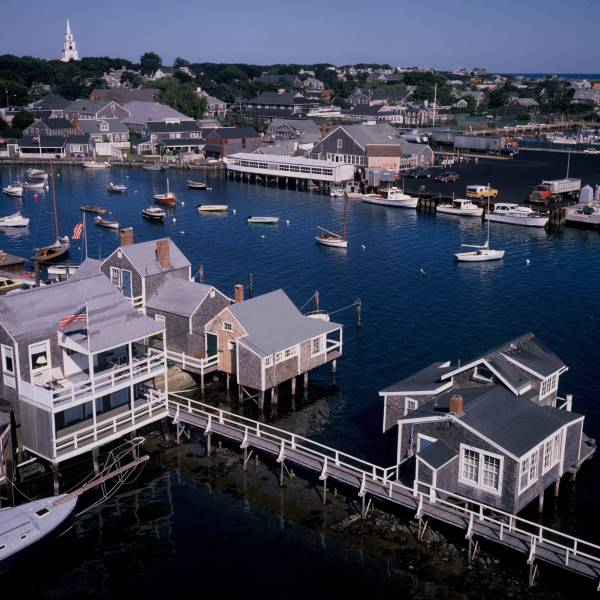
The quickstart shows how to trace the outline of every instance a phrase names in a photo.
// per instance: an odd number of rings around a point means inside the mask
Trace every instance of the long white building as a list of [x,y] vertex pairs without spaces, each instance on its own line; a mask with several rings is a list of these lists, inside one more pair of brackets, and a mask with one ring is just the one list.
[[265,177],[286,178],[335,184],[353,180],[355,167],[351,165],[329,161],[296,157],[247,153],[237,153],[229,156],[224,159],[228,172],[253,175]]

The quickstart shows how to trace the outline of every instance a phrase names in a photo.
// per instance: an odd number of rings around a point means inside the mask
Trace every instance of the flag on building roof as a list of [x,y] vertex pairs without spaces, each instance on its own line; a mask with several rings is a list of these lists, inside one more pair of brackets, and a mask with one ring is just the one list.
[[75,227],[73,232],[72,239],[74,240],[78,240],[81,238],[83,231],[83,223],[78,223]]
[[87,323],[87,306],[85,306],[60,320],[59,325],[61,330],[72,323],[77,321],[78,322]]

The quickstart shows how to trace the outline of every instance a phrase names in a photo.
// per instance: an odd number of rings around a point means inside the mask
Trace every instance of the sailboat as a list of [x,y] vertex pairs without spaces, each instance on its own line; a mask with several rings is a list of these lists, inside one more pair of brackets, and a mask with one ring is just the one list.
[[167,177],[167,193],[154,193],[153,197],[155,202],[163,204],[172,205],[176,205],[176,198],[174,194],[170,192],[169,184],[169,180]]
[[348,244],[347,237],[347,195],[344,196],[344,217],[342,234],[337,234],[322,227],[317,227],[320,231],[319,235],[315,237],[316,242],[322,245],[339,248],[347,248]]
[[35,255],[30,259],[35,262],[44,263],[53,261],[69,253],[70,248],[69,236],[59,236],[57,207],[56,200],[56,193],[54,175],[51,163],[51,175],[53,198],[53,204],[56,239],[54,243],[48,246],[35,249]]
[[[480,262],[498,260],[504,258],[505,250],[494,250],[489,248],[490,236],[490,220],[487,218],[487,239],[483,245],[477,245],[461,244],[461,246],[475,249],[472,251],[457,253],[455,255],[456,260],[460,262]],[[489,197],[488,199],[488,213],[489,211]]]

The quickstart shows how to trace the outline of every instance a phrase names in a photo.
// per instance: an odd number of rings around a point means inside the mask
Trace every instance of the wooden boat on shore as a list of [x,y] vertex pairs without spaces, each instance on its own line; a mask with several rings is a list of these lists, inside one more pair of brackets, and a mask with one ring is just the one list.
[[192,180],[187,180],[187,187],[191,189],[206,190],[209,188],[205,182],[194,181]]
[[119,222],[117,221],[106,220],[100,216],[96,216],[94,220],[95,224],[99,226],[111,229],[119,229]]
[[166,217],[166,213],[162,208],[158,207],[148,207],[142,210],[142,216],[151,221],[160,222],[164,221]]
[[15,213],[4,217],[0,217],[0,227],[27,227],[29,223],[30,219],[21,215],[20,211]]
[[9,196],[14,197],[19,197],[19,198],[23,196],[23,186],[20,184],[11,184],[2,188],[3,193]]
[[108,212],[106,208],[100,206],[90,205],[85,205],[80,207],[80,211],[98,214],[103,215],[101,214],[105,214]]
[[69,253],[70,247],[70,242],[68,236],[60,237],[51,245],[35,249],[35,255],[30,260],[34,262],[43,263],[55,261]]
[[117,193],[126,193],[127,191],[127,186],[126,186],[122,184],[115,184],[117,183],[110,182],[108,186],[107,185],[107,190],[108,192]]
[[169,180],[167,177],[167,191],[164,193],[154,193],[153,198],[155,202],[172,206],[176,204],[176,198],[175,194],[170,192],[169,184]]
[[197,206],[197,210],[200,212],[227,212],[229,206],[225,204],[202,204]]
[[252,224],[277,224],[279,221],[279,217],[271,216],[248,216],[247,219],[247,223]]

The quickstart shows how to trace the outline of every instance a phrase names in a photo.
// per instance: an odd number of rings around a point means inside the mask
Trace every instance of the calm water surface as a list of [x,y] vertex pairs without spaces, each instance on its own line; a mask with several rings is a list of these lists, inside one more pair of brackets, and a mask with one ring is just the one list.
[[[194,269],[203,264],[207,281],[232,295],[235,282],[246,282],[249,271],[254,274],[255,294],[282,287],[299,307],[318,289],[323,309],[334,310],[350,305],[357,296],[363,300],[363,327],[357,332],[352,309],[337,313],[334,318],[344,324],[344,357],[339,361],[336,381],[340,390],[314,407],[279,418],[280,426],[297,427],[317,439],[382,464],[388,461],[381,433],[382,407],[377,391],[435,360],[466,359],[514,336],[533,331],[571,367],[561,379],[561,393],[574,393],[574,409],[586,414],[586,431],[591,437],[600,438],[598,387],[600,368],[600,233],[567,229],[560,235],[500,224],[492,225],[492,246],[507,250],[504,261],[479,265],[456,265],[452,257],[462,243],[478,243],[486,237],[480,220],[428,215],[349,201],[348,251],[317,247],[313,239],[319,225],[335,230],[342,229],[343,201],[298,191],[267,188],[209,176],[210,193],[186,189],[187,172],[169,172],[170,186],[177,194],[178,206],[163,226],[143,221],[141,208],[150,205],[153,188],[166,188],[166,174],[117,168],[96,172],[60,166],[57,187],[61,234],[70,234],[81,217],[79,206],[90,203],[106,206],[122,226],[133,226],[137,242],[169,235],[189,258]],[[282,543],[272,513],[244,507],[239,499],[221,491],[212,496],[199,485],[192,495],[170,476],[171,493],[188,501],[173,503],[168,526],[182,532],[148,552],[135,551],[132,540],[145,531],[144,510],[133,527],[118,529],[119,519],[132,519],[110,508],[86,518],[82,539],[94,533],[98,518],[111,533],[110,545],[99,535],[96,544],[84,544],[84,559],[109,573],[114,566],[102,552],[120,544],[128,558],[141,566],[118,584],[149,590],[171,576],[184,577],[178,559],[209,538],[214,542],[206,567],[214,569],[221,559],[231,566],[257,549],[247,540],[262,531],[270,543],[260,561],[275,562],[284,574],[293,568],[275,550]],[[466,184],[489,183],[501,190],[500,201],[523,200],[539,180],[565,176],[566,154],[525,152],[514,161],[481,160],[479,164],[458,168],[462,180],[455,184],[424,183],[428,189],[463,194]],[[573,489],[566,489],[560,501],[561,517],[547,515],[555,525],[600,543],[600,527],[592,520],[600,491],[599,460],[585,467]],[[51,196],[26,191],[22,201],[1,197],[1,215],[20,210],[32,219],[28,230],[0,233],[0,248],[27,257],[35,247],[53,241]],[[336,557],[334,548],[323,554],[316,550],[315,541],[302,527],[290,526],[284,545],[296,568],[317,562],[325,569],[316,578],[354,574],[357,582],[363,578],[341,559],[327,562],[324,555]],[[118,245],[117,233],[94,226],[88,216],[89,256],[105,257]],[[85,577],[70,561],[45,574],[49,594],[69,593],[69,578]],[[600,184],[600,156],[571,156],[571,174],[592,185]],[[229,216],[199,215],[194,208],[199,203],[229,203]],[[248,226],[244,217],[254,214],[281,216],[279,227]],[[24,167],[0,168],[0,184],[24,177]],[[110,195],[104,190],[110,181],[128,184],[128,195]],[[113,591],[111,578],[89,583],[89,591]],[[141,481],[143,495],[159,484],[164,474]],[[326,369],[315,375],[317,381],[331,382],[331,374]],[[79,263],[81,250],[74,242],[70,260]],[[154,565],[160,565],[161,582],[153,574]],[[188,505],[196,496],[201,512]],[[413,190],[425,180],[406,182]],[[194,567],[186,562],[191,582]],[[156,502],[166,511],[165,499]],[[368,577],[377,578],[375,566]]]

